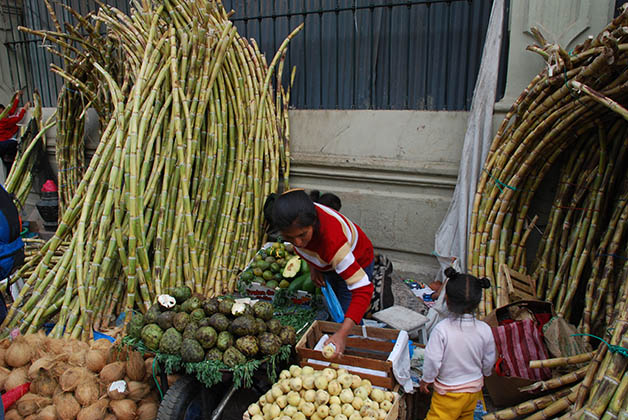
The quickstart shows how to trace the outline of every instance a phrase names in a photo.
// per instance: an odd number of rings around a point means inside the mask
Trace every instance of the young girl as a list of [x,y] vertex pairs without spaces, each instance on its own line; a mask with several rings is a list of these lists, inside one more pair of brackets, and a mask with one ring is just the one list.
[[338,212],[328,207],[313,202],[303,189],[294,189],[277,196],[273,195],[269,196],[264,206],[265,214],[273,229],[278,230],[284,240],[293,244],[297,253],[310,265],[311,276],[314,283],[321,287],[327,279],[336,294],[345,314],[345,318],[338,332],[331,336],[325,344],[333,343],[337,349],[334,356],[343,354],[346,338],[352,326],[360,323],[369,306],[373,292],[372,278],[374,257],[372,244],[360,227]]
[[491,329],[486,323],[475,319],[473,314],[481,301],[482,289],[490,288],[490,281],[486,278],[480,278],[456,272],[453,268],[447,268],[444,273],[449,279],[445,287],[446,301],[451,315],[437,324],[431,334],[426,347],[422,379],[420,383],[420,390],[425,393],[429,393],[428,385],[432,385],[434,389],[430,410],[425,418],[429,420],[442,419],[473,419],[473,413],[481,394],[484,381],[483,377],[491,375],[496,357],[495,344]]

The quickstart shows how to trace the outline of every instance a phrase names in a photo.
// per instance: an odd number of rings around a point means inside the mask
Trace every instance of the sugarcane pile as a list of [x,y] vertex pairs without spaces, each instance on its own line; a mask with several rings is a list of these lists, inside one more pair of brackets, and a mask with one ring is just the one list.
[[[628,291],[626,277],[628,273],[628,234],[626,230],[628,186],[626,179],[628,159],[628,112],[621,106],[627,104],[628,82],[627,64],[628,18],[626,11],[614,20],[595,38],[591,38],[568,53],[559,46],[547,43],[538,31],[534,31],[539,44],[528,48],[546,57],[547,67],[535,77],[513,105],[499,128],[489,151],[478,186],[473,207],[469,242],[468,270],[476,275],[489,277],[498,285],[485,294],[481,310],[485,314],[507,302],[506,285],[499,268],[502,263],[520,272],[526,272],[526,244],[537,220],[528,221],[537,190],[558,177],[556,192],[531,273],[537,284],[536,297],[552,302],[558,314],[581,326],[585,332],[602,331],[611,324]],[[574,300],[579,293],[587,295],[584,302]]]
[[[595,38],[591,37],[570,52],[547,42],[537,30],[533,30],[538,44],[527,48],[546,58],[547,67],[538,74],[515,102],[498,130],[487,157],[474,201],[469,242],[468,269],[473,275],[490,277],[497,285],[485,294],[481,308],[483,315],[508,302],[507,288],[500,267],[502,263],[522,273],[528,272],[536,282],[536,297],[552,302],[558,315],[579,326],[580,332],[596,334],[605,339],[594,352],[558,359],[531,362],[530,367],[562,368],[554,378],[525,387],[532,399],[517,406],[489,414],[486,419],[530,419],[561,418],[599,419],[628,418],[628,265],[626,221],[628,217],[628,109],[628,71],[628,8]],[[526,244],[539,218],[529,219],[537,191],[550,182],[558,180],[548,220],[530,271],[527,267]],[[534,397],[538,392],[551,392],[545,395]]]
[[24,418],[43,419],[90,420],[98,418],[115,419],[134,419],[151,420],[156,418],[159,403],[156,384],[153,379],[153,358],[142,356],[139,352],[112,344],[106,338],[88,343],[78,340],[49,338],[40,333],[18,336],[12,340],[7,339],[0,341],[0,388],[7,392],[30,382],[29,390],[5,414],[5,419],[20,419]]
[[[288,94],[281,86],[283,59],[289,41],[302,27],[295,29],[285,40],[269,65],[254,41],[246,41],[238,33],[219,1],[174,0],[137,2],[130,16],[103,4],[96,15],[82,16],[69,9],[78,22],[74,25],[58,26],[57,31],[37,31],[21,28],[57,45],[56,53],[65,59],[66,69],[54,68],[66,81],[59,109],[63,149],[60,167],[80,166],[80,157],[67,157],[66,153],[82,155],[85,150],[67,145],[81,140],[87,107],[95,108],[103,125],[100,141],[88,167],[75,178],[60,177],[61,197],[67,196],[57,232],[38,254],[11,279],[27,281],[2,326],[34,332],[54,315],[56,323],[52,336],[88,337],[93,327],[106,327],[114,314],[146,311],[156,296],[173,287],[186,285],[205,296],[218,296],[234,290],[237,274],[253,256],[262,242],[262,202],[268,193],[278,190],[281,176],[287,184],[289,170],[287,141],[289,134],[287,114]],[[82,109],[78,113],[75,100],[67,102],[69,93],[81,96]],[[56,302],[61,302],[61,309],[52,315],[47,309]],[[54,261],[63,242],[68,242],[67,250]],[[79,185],[68,193],[63,190],[75,180]]]

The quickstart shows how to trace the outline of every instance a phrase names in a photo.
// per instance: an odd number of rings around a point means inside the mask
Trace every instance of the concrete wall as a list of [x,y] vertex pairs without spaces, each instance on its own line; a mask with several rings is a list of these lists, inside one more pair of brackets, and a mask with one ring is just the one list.
[[361,226],[373,242],[376,248],[394,260],[396,268],[417,273],[432,274],[437,267],[431,253],[433,249],[434,235],[447,208],[456,182],[457,170],[467,119],[467,112],[374,111],[323,110],[319,111],[293,110],[290,114],[292,167],[290,177],[292,186],[335,192],[343,201],[342,212]]

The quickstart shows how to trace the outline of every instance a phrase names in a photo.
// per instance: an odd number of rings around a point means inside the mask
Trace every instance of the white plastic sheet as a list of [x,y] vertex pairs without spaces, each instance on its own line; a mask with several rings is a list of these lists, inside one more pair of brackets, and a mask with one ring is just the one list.
[[[468,235],[473,202],[478,180],[492,140],[492,120],[496,94],[504,15],[504,0],[494,0],[485,41],[479,73],[472,101],[455,190],[447,213],[435,236],[435,252],[443,269],[451,265],[457,270],[466,271]],[[428,313],[428,331],[447,313],[443,292],[438,300]],[[437,279],[444,281],[443,270],[440,270]]]

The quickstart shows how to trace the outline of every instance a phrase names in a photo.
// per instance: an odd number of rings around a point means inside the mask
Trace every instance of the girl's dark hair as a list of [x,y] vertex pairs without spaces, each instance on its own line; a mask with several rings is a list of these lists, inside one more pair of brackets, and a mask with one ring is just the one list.
[[326,206],[331,208],[339,212],[342,204],[340,198],[336,195],[332,193],[325,193],[321,194],[319,190],[312,190],[309,194],[312,201]]
[[264,217],[273,230],[282,230],[290,227],[295,223],[300,227],[315,226],[318,219],[314,203],[305,191],[301,190],[288,191],[280,195],[274,194],[269,195],[266,200],[264,206]]
[[447,304],[450,312],[460,315],[473,313],[478,306],[482,298],[482,289],[486,289],[490,287],[490,282],[488,278],[484,277],[478,279],[474,276],[468,274],[458,273],[455,269],[448,267],[444,273],[449,280],[446,285]]

